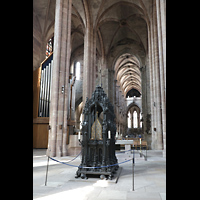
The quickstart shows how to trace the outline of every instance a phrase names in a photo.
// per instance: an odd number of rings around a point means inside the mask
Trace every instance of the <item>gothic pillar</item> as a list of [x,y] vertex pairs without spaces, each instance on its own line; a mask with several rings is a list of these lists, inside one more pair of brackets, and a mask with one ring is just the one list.
[[155,79],[154,78],[155,86],[155,101],[156,119],[157,117],[156,124],[156,133],[155,133],[157,137],[156,138],[156,149],[160,150],[163,149],[163,141],[161,122],[161,91],[160,74],[160,70],[159,65],[161,61],[159,59],[158,39],[157,23],[156,8],[156,0],[154,1],[153,10],[153,49],[153,53],[154,61],[153,68],[154,74],[153,72]]
[[90,80],[92,75],[92,67],[91,58],[92,42],[93,34],[91,30],[87,27],[86,28],[86,32],[84,38],[84,54],[83,75],[83,105],[85,105],[86,97],[91,98],[92,91],[91,90]]
[[84,6],[86,10],[86,26],[84,40],[84,54],[83,73],[83,107],[84,107],[86,99],[86,97],[91,98],[92,92],[93,92],[95,88],[96,76],[96,33],[94,32],[93,23],[90,15],[90,11],[88,3],[88,1],[84,0],[83,0]]
[[[114,80],[114,88],[113,89],[114,101],[113,106],[114,104],[114,110],[116,116],[116,114],[117,100],[116,96],[117,88],[116,90],[117,84],[117,80]],[[116,120],[116,119],[115,118],[115,120]]]
[[67,118],[68,96],[68,92],[69,70],[70,57],[71,51],[70,53],[71,27],[71,12],[72,0],[56,0],[55,17],[54,42],[54,60],[52,76],[51,101],[49,125],[50,123],[49,137],[47,155],[53,156],[65,156],[67,153],[66,149],[67,131]]
[[150,107],[151,113],[150,111],[151,117],[151,128],[150,133],[151,131],[151,138],[152,136],[151,140],[152,140],[151,144],[151,148],[154,149],[154,141],[155,135],[153,129],[154,125],[155,127],[154,114],[154,94],[153,90],[154,92],[153,83],[153,71],[152,50],[152,25],[151,23],[148,27],[148,54],[149,66],[146,67],[149,67],[149,74],[150,90]]
[[[160,80],[161,101],[160,110],[161,108],[162,123],[163,141],[163,147],[164,151],[163,152],[163,156],[165,156],[166,152],[166,111],[166,96],[165,90],[166,86],[165,77],[166,79],[165,66],[165,54],[166,49],[165,26],[165,16],[163,16],[161,14],[163,11],[165,14],[164,3],[165,2],[158,0],[156,0],[157,19],[157,28],[158,36],[159,62]],[[164,18],[161,21],[161,16]]]
[[137,128],[140,128],[140,114],[141,113],[137,112]]
[[150,27],[149,25],[149,29],[150,29],[148,33],[149,33],[149,48],[150,72],[150,79],[151,97],[151,123],[152,141],[151,148],[154,149],[158,148],[157,147],[156,143],[157,141],[156,127],[157,123],[156,106],[156,87],[155,68],[155,64],[154,47],[154,21],[153,14],[153,10],[152,8],[151,18],[152,16]]
[[[119,121],[119,89],[120,85],[119,87],[117,83],[116,85],[116,114],[115,112],[116,116],[116,121]],[[118,130],[119,132],[119,129]]]
[[109,98],[109,74],[108,70],[105,65],[103,65],[102,70],[102,87]]

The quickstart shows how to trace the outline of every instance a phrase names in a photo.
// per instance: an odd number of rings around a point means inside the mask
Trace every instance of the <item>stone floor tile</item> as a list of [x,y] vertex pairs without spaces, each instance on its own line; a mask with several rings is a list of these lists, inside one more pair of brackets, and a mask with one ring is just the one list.
[[[135,191],[132,191],[132,162],[127,162],[122,165],[122,170],[117,183],[113,183],[105,180],[83,180],[81,179],[73,181],[77,168],[64,165],[51,160],[49,163],[49,168],[47,186],[44,186],[45,181],[47,158],[45,155],[46,150],[37,150],[33,152],[33,199],[40,200],[53,200],[57,199],[62,200],[66,199],[79,200],[134,200],[132,199],[141,200],[145,200],[149,199],[155,200],[159,199],[160,200],[166,199],[166,161],[159,152],[151,151],[148,152],[149,160],[145,161],[136,154],[135,158],[134,177],[134,187]],[[72,155],[56,159],[65,162],[74,158]],[[125,161],[124,160],[123,154],[118,154],[117,157],[119,162]],[[71,163],[78,166],[80,163],[80,157],[79,157]]]
[[166,200],[166,193],[160,193],[161,198],[162,200]]
[[135,200],[133,199],[140,200],[161,200],[161,197],[159,193],[155,193],[145,192],[141,193],[141,192],[134,191],[132,192],[128,192],[127,195],[127,200]]
[[107,190],[102,190],[101,192],[97,197],[96,199],[95,197],[95,200],[106,199],[117,199],[126,200],[127,192],[125,191]]

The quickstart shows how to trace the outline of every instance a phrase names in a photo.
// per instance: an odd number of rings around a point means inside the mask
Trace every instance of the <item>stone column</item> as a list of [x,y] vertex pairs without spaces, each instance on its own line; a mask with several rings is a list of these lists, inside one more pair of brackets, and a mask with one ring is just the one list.
[[[113,103],[114,107],[115,116],[117,111],[116,112],[117,107],[116,109],[117,105],[117,100],[116,95],[117,89],[116,91],[117,84],[117,80],[114,80],[114,86],[113,90],[114,100],[114,105]],[[116,120],[116,119],[115,118],[115,120]]]
[[93,24],[90,13],[88,2],[85,0],[83,1],[86,11],[86,26],[84,40],[84,55],[83,74],[83,106],[85,105],[86,97],[91,98],[92,92],[93,92],[95,88],[96,74],[96,34],[94,31]]
[[104,90],[108,97],[109,99],[109,74],[108,70],[105,65],[103,65],[102,70],[102,86]]
[[160,85],[161,87],[160,80],[160,70],[159,65],[161,61],[159,59],[158,39],[157,23],[156,8],[156,3],[154,0],[153,11],[153,45],[154,43],[153,48],[154,63],[153,68],[154,68],[155,84],[155,105],[157,118],[156,123],[156,130],[157,140],[156,149],[160,150],[163,149],[162,144],[163,141],[162,136],[161,117],[161,90]]
[[162,118],[162,122],[163,140],[163,144],[164,150],[163,154],[165,157],[166,151],[166,140],[165,142],[166,136],[166,102],[165,104],[166,98],[165,94],[166,96],[165,90],[166,86],[165,77],[166,79],[165,66],[165,52],[166,50],[165,45],[166,47],[165,38],[165,20],[164,16],[161,22],[161,11],[164,12],[164,2],[159,0],[156,0],[157,19],[157,28],[158,36],[159,62],[160,80],[161,99],[161,104],[160,106]]
[[157,121],[158,123],[157,116],[157,111],[156,107],[157,101],[156,96],[157,98],[156,87],[157,89],[156,80],[156,76],[155,67],[156,69],[155,62],[155,47],[154,49],[155,41],[155,35],[154,31],[155,21],[155,3],[152,8],[151,19],[151,21],[149,29],[150,29],[149,34],[149,43],[150,41],[149,50],[150,69],[150,73],[151,99],[151,120],[152,138],[152,143],[151,145],[152,149],[157,149]]
[[[116,82],[116,114],[115,112],[116,116],[116,121],[119,122],[119,87],[120,87]],[[119,132],[119,129],[118,130]]]
[[68,95],[69,69],[70,57],[71,51],[70,53],[71,27],[71,12],[72,0],[56,0],[55,16],[55,20],[54,41],[54,60],[52,76],[51,101],[50,114],[50,118],[49,122],[50,126],[48,147],[47,154],[53,157],[56,156],[60,157],[61,156],[65,156],[67,152],[66,151],[67,127],[67,115]]
[[137,112],[137,122],[138,124],[137,128],[140,128],[140,114],[141,113]]
[[151,113],[150,111],[151,117],[151,135],[152,133],[151,138],[152,136],[151,140],[152,140],[151,144],[151,148],[154,149],[154,143],[153,143],[155,135],[154,134],[153,127],[155,126],[154,123],[154,97],[153,90],[154,92],[153,87],[153,74],[152,53],[152,26],[151,23],[148,27],[148,56],[149,60],[148,64],[150,65],[146,66],[149,68],[149,74],[150,90],[150,107]]
[[153,36],[152,31],[152,22],[148,27],[148,54],[149,62],[149,66],[146,67],[149,67],[149,74],[150,90],[150,99],[151,119],[151,148],[154,149],[155,134],[154,130],[153,130],[155,126],[154,109],[154,92],[153,75],[153,61],[152,54],[153,50],[152,39]]
[[[112,104],[114,103],[114,97],[113,88],[115,87],[114,80],[114,71],[111,69],[106,68],[106,66],[107,65],[103,64],[102,69],[102,86],[109,99]],[[121,101],[121,96],[119,100]]]

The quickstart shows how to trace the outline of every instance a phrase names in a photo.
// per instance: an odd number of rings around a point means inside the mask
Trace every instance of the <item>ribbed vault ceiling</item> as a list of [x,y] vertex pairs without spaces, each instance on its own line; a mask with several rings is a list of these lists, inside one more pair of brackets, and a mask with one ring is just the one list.
[[[84,37],[88,23],[93,28],[96,41],[96,49],[98,56],[99,56],[106,60],[111,59],[107,62],[108,66],[113,66],[113,60],[115,60],[125,48],[131,49],[132,53],[140,59],[141,65],[145,64],[145,59],[148,47],[147,36],[148,38],[147,25],[149,22],[149,9],[152,5],[152,1],[146,0],[80,0],[72,0],[71,32],[71,58],[76,57],[83,54],[84,46]],[[46,43],[52,35],[53,37],[55,17],[55,8],[56,0],[34,0],[33,3],[33,67],[34,69],[38,68],[43,59],[40,55],[44,54],[45,58],[45,51]],[[135,65],[130,63],[131,66]]]
[[129,54],[122,54],[117,60],[115,66],[115,76],[117,81],[120,86],[122,91],[124,94],[124,96],[133,88],[137,90],[141,93],[141,73],[139,67],[140,69],[140,63],[138,59],[133,55]]

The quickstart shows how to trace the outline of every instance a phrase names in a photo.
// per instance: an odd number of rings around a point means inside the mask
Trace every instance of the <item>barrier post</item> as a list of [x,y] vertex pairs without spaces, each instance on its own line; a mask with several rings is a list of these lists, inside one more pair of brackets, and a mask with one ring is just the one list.
[[49,161],[49,157],[48,155],[47,165],[46,172],[45,185],[46,187],[47,179],[48,171]]
[[140,140],[140,157],[142,157],[141,144],[141,137]]
[[132,191],[134,191],[134,148],[133,150],[133,156],[132,169]]
[[145,161],[147,161],[147,144],[146,147],[146,154]]

